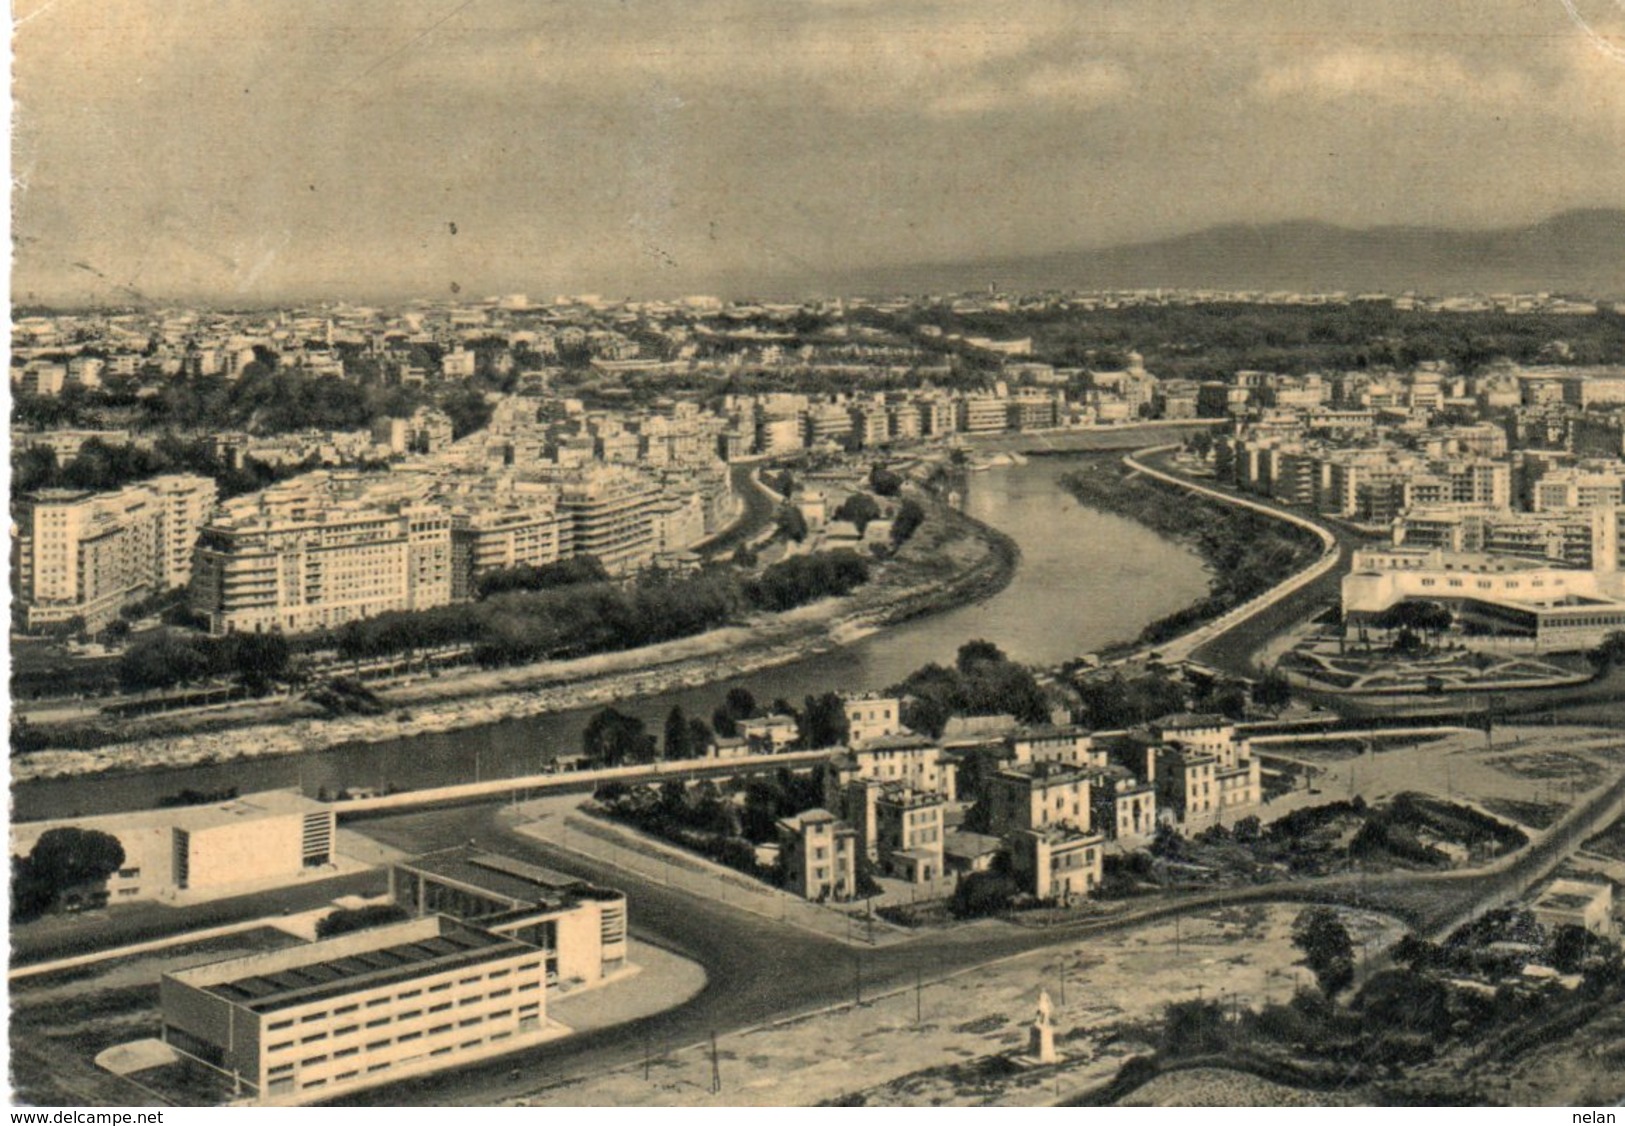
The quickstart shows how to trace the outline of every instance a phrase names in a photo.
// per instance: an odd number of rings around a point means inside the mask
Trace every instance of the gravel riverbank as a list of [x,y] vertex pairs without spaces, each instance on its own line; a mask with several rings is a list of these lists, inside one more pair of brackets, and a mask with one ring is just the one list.
[[463,670],[399,682],[378,690],[389,711],[379,716],[312,716],[303,701],[288,701],[280,710],[259,705],[236,716],[226,711],[121,724],[104,744],[86,749],[47,748],[13,758],[12,778],[17,783],[53,777],[170,768],[260,757],[315,753],[346,743],[385,741],[411,735],[459,730],[514,719],[611,703],[705,684],[791,662],[859,640],[887,626],[990,597],[1009,583],[1019,560],[1019,549],[1009,537],[953,509],[932,504],[929,519],[893,561],[854,594],[644,649],[497,670]]

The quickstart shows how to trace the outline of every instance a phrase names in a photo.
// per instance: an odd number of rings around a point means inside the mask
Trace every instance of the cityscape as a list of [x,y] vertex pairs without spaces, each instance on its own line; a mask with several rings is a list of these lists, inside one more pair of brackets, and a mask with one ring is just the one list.
[[[1324,193],[1318,157],[1288,158],[1327,98],[1371,116],[1327,126],[1342,140],[1423,115],[1404,68],[1422,63],[1473,134],[1507,88],[1619,96],[1617,11],[1507,15],[1504,37],[1546,36],[1523,62],[1506,45],[1423,49],[1433,25],[1386,3],[1368,15],[1403,47],[1263,48],[1245,82],[1191,37],[1227,25],[1203,4],[1177,35],[1125,5],[1022,5],[1002,32],[950,3],[696,13],[682,29],[635,3],[615,22],[589,4],[546,14],[495,1],[411,8],[397,27],[360,3],[301,9],[280,62],[253,6],[19,13],[14,238],[10,336],[10,1078],[14,1105],[46,1107],[1557,1106],[1605,1123],[1625,1096],[1625,219],[1598,135],[1625,139],[1618,112],[1515,124],[1521,161],[1568,160],[1563,192],[1507,172],[1506,198],[1474,197],[1429,155],[1455,144],[1418,123],[1385,158],[1419,182],[1390,198],[1381,182]],[[1216,88],[1275,108],[1246,134],[1281,160],[1280,194],[1148,185],[1181,220],[1159,228],[1129,190],[1091,200],[1097,239],[1048,242],[1050,166],[999,165],[1007,222],[936,159],[934,143],[1017,145],[1005,128],[1112,152],[1110,116],[1161,129],[1170,169],[1185,163],[1171,123],[1222,113],[1196,92],[1171,109],[1130,79],[1149,59],[1186,60]],[[71,176],[91,103],[130,113],[129,172],[94,199]],[[368,32],[383,46],[304,110],[304,85]],[[772,172],[728,130],[735,116],[800,149]],[[219,166],[179,189],[174,140],[189,127]],[[919,130],[890,159],[912,202],[864,171],[904,120]],[[777,83],[819,103],[830,131],[806,137]],[[422,212],[426,153],[465,167]],[[912,219],[853,254],[834,245],[878,216]],[[218,101],[238,88],[283,110],[274,125]],[[82,37],[84,75],[46,68],[44,54]],[[525,139],[505,125],[520,104],[554,111]],[[210,61],[181,44],[238,19]],[[1345,14],[1307,5],[1302,26],[1346,32]],[[766,244],[754,207],[796,219]],[[1300,24],[1249,13],[1271,45]],[[593,108],[629,82],[626,121]],[[959,202],[968,239],[927,213]],[[380,229],[433,214],[433,235]]]

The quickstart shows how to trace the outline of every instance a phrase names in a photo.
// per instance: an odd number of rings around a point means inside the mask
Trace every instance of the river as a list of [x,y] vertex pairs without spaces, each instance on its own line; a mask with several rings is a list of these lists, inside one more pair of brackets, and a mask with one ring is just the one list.
[[[1125,519],[1082,507],[1057,484],[1072,458],[1035,456],[1028,462],[969,475],[965,511],[1009,535],[1021,548],[1023,558],[1011,583],[993,598],[882,631],[858,643],[745,677],[627,702],[621,709],[640,716],[657,735],[674,703],[707,720],[728,689],[742,683],[764,704],[781,696],[798,703],[809,693],[885,688],[931,660],[950,664],[959,645],[976,637],[993,641],[1017,661],[1047,666],[1134,636],[1145,623],[1197,601],[1206,592],[1206,574],[1199,556]],[[14,818],[32,820],[146,808],[184,788],[215,791],[234,786],[244,793],[298,785],[313,795],[323,788],[401,786],[410,788],[535,772],[558,754],[575,753],[589,710],[513,720],[456,732],[340,746],[321,754],[217,764],[104,778],[71,778],[30,783],[14,789]]]

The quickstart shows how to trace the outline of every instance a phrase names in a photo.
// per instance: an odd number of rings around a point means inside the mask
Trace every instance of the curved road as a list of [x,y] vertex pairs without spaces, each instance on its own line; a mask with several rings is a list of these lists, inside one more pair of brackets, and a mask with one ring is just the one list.
[[1536,843],[1487,868],[1464,872],[1349,875],[1204,892],[1155,903],[1127,918],[1081,919],[1075,924],[1030,929],[995,919],[922,934],[907,942],[876,948],[855,947],[677,890],[573,852],[552,847],[510,830],[497,804],[423,811],[377,819],[368,825],[368,835],[401,849],[424,851],[471,842],[626,891],[633,935],[701,963],[709,979],[697,997],[664,1013],[573,1037],[525,1053],[362,1093],[358,1102],[487,1104],[565,1082],[586,1071],[603,1071],[701,1042],[712,1033],[731,1032],[827,1006],[911,985],[919,975],[931,980],[996,959],[1217,906],[1248,902],[1326,902],[1394,914],[1430,938],[1439,938],[1471,915],[1524,894],[1585,839],[1625,812],[1624,774],[1583,800]]
[[[1336,541],[1338,555],[1336,565],[1283,598],[1252,612],[1194,648],[1191,659],[1236,676],[1251,677],[1258,675],[1251,658],[1274,637],[1328,607],[1340,603],[1341,579],[1348,572],[1352,551],[1369,543],[1371,538],[1340,524],[1314,519],[1287,506],[1213,482],[1188,480],[1164,464],[1155,464],[1166,459],[1145,457],[1147,465],[1168,476],[1174,483],[1220,495],[1221,499],[1233,496],[1238,502],[1316,527]],[[1151,451],[1141,451],[1132,456],[1142,458]]]

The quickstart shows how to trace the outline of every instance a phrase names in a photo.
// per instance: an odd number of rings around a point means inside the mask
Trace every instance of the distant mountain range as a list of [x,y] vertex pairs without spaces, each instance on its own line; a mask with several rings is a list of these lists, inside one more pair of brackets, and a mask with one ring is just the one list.
[[1434,295],[1539,291],[1625,299],[1625,209],[1592,209],[1566,212],[1530,226],[1474,231],[1398,226],[1352,229],[1314,221],[1227,225],[1147,243],[982,261],[868,269],[839,279],[842,291],[880,293],[966,291],[992,286],[1011,291],[1167,288],[1280,291],[1420,293]]

